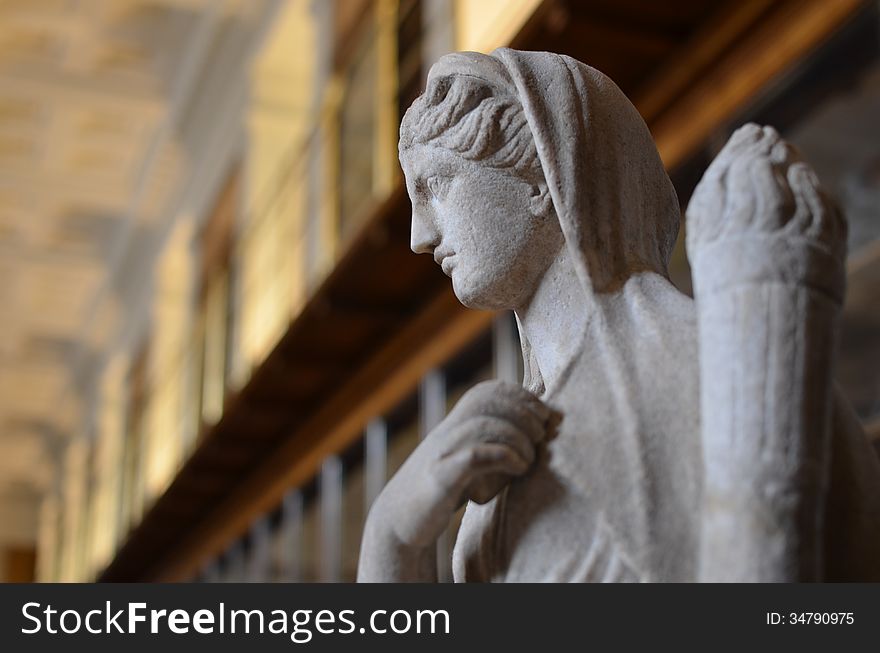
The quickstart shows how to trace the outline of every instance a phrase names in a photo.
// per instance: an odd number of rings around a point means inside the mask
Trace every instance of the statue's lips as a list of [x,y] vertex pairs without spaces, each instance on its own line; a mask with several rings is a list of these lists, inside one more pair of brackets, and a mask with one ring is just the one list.
[[440,259],[439,263],[442,270],[446,275],[451,277],[451,273],[455,266],[455,255],[447,255]]
[[433,256],[435,261],[447,276],[451,275],[452,268],[454,267],[454,255],[451,251],[438,249],[434,251]]

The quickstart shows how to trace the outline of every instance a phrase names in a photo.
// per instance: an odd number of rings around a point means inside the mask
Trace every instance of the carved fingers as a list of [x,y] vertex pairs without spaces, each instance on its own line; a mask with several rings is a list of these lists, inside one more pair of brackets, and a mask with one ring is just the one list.
[[449,416],[448,431],[438,433],[443,439],[443,449],[436,468],[437,479],[462,501],[468,499],[480,503],[488,502],[514,477],[526,472],[534,460],[536,446],[545,439],[552,428],[552,411],[533,395],[521,387],[508,383],[493,381],[478,385],[465,395]]
[[514,477],[525,473],[534,460],[537,438],[532,432],[507,420],[491,417],[477,417],[466,421],[457,427],[454,440],[438,462],[435,473],[443,486],[447,487],[458,499],[456,504],[468,499],[481,503],[489,501]]
[[422,442],[386,486],[371,511],[370,518],[373,527],[393,531],[398,541],[410,546],[425,546],[436,540],[446,527],[455,511],[468,499],[483,503],[491,499],[514,478],[525,473],[536,458],[536,447],[555,427],[558,420],[550,408],[520,386],[498,381],[480,383],[466,393],[451,412]]
[[542,440],[552,412],[549,407],[526,389],[513,383],[498,381],[486,381],[475,386],[465,394],[453,409],[445,421],[452,428],[464,421],[482,417],[492,417],[509,422],[520,427],[527,433]]

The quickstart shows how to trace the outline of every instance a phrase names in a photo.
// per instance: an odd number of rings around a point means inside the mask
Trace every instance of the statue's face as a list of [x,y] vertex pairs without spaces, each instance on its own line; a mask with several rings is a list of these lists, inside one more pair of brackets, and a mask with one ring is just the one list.
[[466,307],[495,310],[521,308],[530,299],[547,268],[562,246],[562,236],[545,187],[531,184],[510,170],[498,169],[468,160],[449,150],[428,145],[413,145],[400,155],[413,208],[411,239],[411,249],[417,253],[430,253],[452,281],[455,294]]

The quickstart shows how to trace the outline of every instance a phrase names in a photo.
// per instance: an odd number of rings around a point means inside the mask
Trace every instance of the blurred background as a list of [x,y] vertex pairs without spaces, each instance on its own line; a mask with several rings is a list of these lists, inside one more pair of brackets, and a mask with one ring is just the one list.
[[[463,310],[433,260],[408,250],[409,206],[395,155],[401,113],[421,91],[430,64],[447,51],[512,47],[567,53],[609,74],[632,99],[650,126],[684,205],[704,169],[735,127],[748,119],[773,125],[800,148],[845,208],[851,222],[848,297],[842,327],[838,379],[871,433],[880,432],[880,2],[851,0],[0,0],[0,578],[9,581],[341,581],[354,579],[363,520],[372,500],[415,445],[469,386],[487,377],[517,380],[522,370],[512,317]],[[674,262],[674,281],[689,292],[688,266],[680,246]],[[447,581],[454,525],[440,547],[440,578]]]

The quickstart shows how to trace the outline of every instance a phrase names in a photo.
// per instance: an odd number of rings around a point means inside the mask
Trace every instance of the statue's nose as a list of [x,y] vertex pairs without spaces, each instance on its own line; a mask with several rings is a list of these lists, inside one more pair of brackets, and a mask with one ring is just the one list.
[[432,220],[421,212],[414,211],[412,215],[411,238],[411,250],[416,253],[433,253],[440,240],[440,235],[434,225]]

